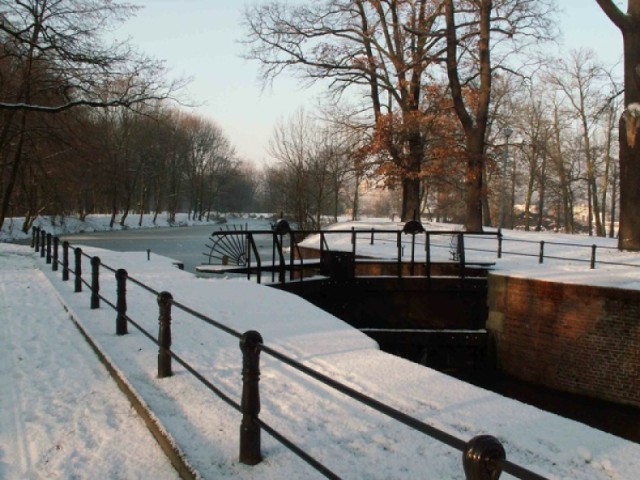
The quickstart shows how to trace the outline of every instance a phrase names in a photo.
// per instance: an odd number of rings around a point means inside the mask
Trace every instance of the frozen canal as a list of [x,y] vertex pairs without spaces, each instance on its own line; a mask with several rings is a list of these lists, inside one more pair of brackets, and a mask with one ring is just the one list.
[[[232,219],[224,225],[208,225],[204,226],[146,229],[133,229],[117,231],[86,233],[62,236],[61,239],[69,241],[72,245],[84,245],[118,251],[134,252],[138,251],[145,255],[148,248],[153,253],[171,258],[184,264],[184,270],[195,274],[195,266],[208,262],[206,244],[211,244],[209,237],[212,232],[222,229],[255,229],[266,230],[271,228],[269,221],[262,220]],[[266,238],[259,237],[256,239],[262,260],[267,260],[271,259],[271,242],[265,242]]]

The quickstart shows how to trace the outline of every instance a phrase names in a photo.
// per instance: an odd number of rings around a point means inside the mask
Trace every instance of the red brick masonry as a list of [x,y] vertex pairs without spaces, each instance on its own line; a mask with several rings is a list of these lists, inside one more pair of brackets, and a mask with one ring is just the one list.
[[495,343],[495,353],[499,368],[517,378],[556,389],[640,407],[640,291],[559,283],[501,276],[492,273],[489,278],[488,316],[487,327]]

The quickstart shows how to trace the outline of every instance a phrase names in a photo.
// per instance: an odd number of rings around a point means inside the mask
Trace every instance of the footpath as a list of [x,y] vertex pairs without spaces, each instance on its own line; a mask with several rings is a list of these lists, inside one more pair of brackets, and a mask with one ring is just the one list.
[[123,395],[64,310],[57,293],[36,263],[41,261],[23,247],[3,245],[0,251],[0,479],[63,479],[78,478],[125,479],[177,479],[177,474],[140,418]]

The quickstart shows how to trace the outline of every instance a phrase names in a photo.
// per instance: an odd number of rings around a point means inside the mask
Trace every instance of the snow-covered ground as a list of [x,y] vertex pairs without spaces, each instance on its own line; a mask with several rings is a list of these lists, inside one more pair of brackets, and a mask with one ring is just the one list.
[[[182,227],[217,224],[221,220],[216,216],[211,216],[209,221],[205,220],[190,219],[186,213],[177,213],[174,222],[170,222],[167,213],[161,213],[153,222],[153,215],[145,214],[141,220],[139,215],[135,214],[127,216],[124,226],[120,225],[120,217],[117,217],[114,226],[110,227],[110,216],[102,214],[89,215],[82,221],[73,216],[65,217],[40,216],[34,221],[33,225],[44,229],[53,235],[61,235],[78,233],[99,232],[129,229],[148,228]],[[7,218],[0,232],[0,242],[23,240],[31,237],[31,232],[25,233],[21,230],[24,223],[24,217]],[[252,214],[250,218],[269,218],[271,214]]]
[[177,475],[149,432],[75,327],[62,307],[57,292],[39,268],[31,252],[24,247],[0,245],[0,479],[141,478],[176,479]]
[[[175,362],[173,378],[156,379],[157,347],[130,325],[128,336],[115,336],[115,312],[103,304],[99,310],[90,310],[88,292],[73,293],[73,287],[26,247],[0,243],[0,311],[2,315],[0,342],[0,478],[174,478],[175,474],[161,457],[155,444],[69,319],[71,313],[148,405],[190,463],[205,478],[318,478],[322,477],[268,435],[263,432],[263,462],[253,468],[237,463],[240,414],[217,398]],[[99,255],[103,263],[128,270],[129,275],[159,291],[168,289],[175,299],[240,332],[253,329],[261,332],[266,344],[347,385],[465,441],[479,434],[493,434],[504,444],[509,460],[552,479],[635,479],[640,468],[640,445],[500,396],[382,352],[368,337],[293,295],[239,279],[204,279],[173,268],[171,260],[153,254],[150,261],[139,261],[139,255],[87,248],[88,255]],[[463,479],[460,453],[350,400],[262,354],[261,362],[261,418],[343,478],[374,479]],[[173,308],[173,350],[233,399],[240,400],[241,358],[237,340]],[[157,332],[158,309],[155,296],[128,282],[128,315],[151,332]],[[588,264],[558,262],[556,278],[584,278],[611,283],[624,274],[615,267],[588,268]],[[499,264],[498,268],[536,272],[537,258],[512,256]],[[115,283],[112,272],[100,273],[101,292],[114,303]],[[395,242],[380,242],[372,247],[393,258]],[[638,281],[636,269],[626,267],[625,286]],[[639,265],[636,255],[601,253]],[[581,243],[579,237],[570,237],[572,243]],[[595,239],[582,239],[589,246]]]
[[[606,286],[629,289],[640,289],[640,254],[633,252],[622,252],[617,250],[617,239],[547,232],[503,231],[502,257],[497,259],[498,243],[494,228],[485,231],[495,235],[475,236],[465,236],[466,261],[470,263],[479,262],[496,263],[492,269],[494,273],[503,273],[513,276],[568,283]],[[364,231],[356,237],[356,254],[361,255],[393,259],[397,258],[397,239],[395,234],[374,233],[374,244],[370,245],[370,230],[401,230],[403,223],[383,223],[378,219],[354,222],[346,222],[333,225],[328,229],[348,230],[352,227]],[[430,239],[431,261],[451,261],[452,235],[439,235],[432,232],[461,230],[461,226],[424,222],[424,227],[431,232]],[[352,251],[351,234],[324,235],[331,250]],[[417,234],[415,238],[415,262],[426,262],[425,234]],[[407,262],[410,258],[412,236],[405,233],[402,237],[402,259]],[[319,236],[313,236],[305,240],[301,245],[319,248]],[[596,269],[590,269],[592,245],[596,246]],[[539,263],[540,241],[545,242],[543,248],[544,255],[543,264]]]

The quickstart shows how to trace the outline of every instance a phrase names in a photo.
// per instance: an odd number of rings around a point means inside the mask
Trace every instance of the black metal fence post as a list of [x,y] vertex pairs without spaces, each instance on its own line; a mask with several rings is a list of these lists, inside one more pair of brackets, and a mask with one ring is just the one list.
[[52,236],[49,232],[46,235],[46,264],[51,264],[52,260],[52,254],[51,250],[52,246]]
[[69,242],[67,241],[63,241],[63,258],[62,262],[63,266],[62,271],[62,280],[64,281],[68,281],[69,279]]
[[356,243],[357,241],[356,236],[356,232],[355,227],[351,227],[351,237],[352,253],[355,259],[356,251]]
[[40,248],[40,231],[39,227],[33,227],[34,229],[34,250],[35,252],[39,252]]
[[263,342],[261,335],[256,331],[246,331],[240,339],[240,346],[243,356],[243,364],[242,373],[243,387],[241,401],[242,420],[240,430],[240,448],[239,461],[244,464],[255,465],[262,460],[261,451],[261,429],[257,422],[258,415],[260,411],[259,380],[260,373],[259,364],[260,346]]
[[116,306],[117,310],[116,325],[116,335],[124,335],[128,333],[128,329],[126,313],[127,309],[126,294],[126,282],[128,275],[127,271],[124,269],[118,269],[115,274],[117,283],[117,299]]
[[503,236],[500,228],[497,233],[498,244],[497,257],[498,258],[502,258],[502,250]]
[[36,248],[37,242],[37,227],[33,226],[32,227],[32,232],[31,245],[30,243],[31,248],[35,248],[37,252],[37,246]]
[[415,268],[414,264],[415,260],[415,233],[412,233],[411,236],[412,237],[411,244],[411,257],[410,270],[410,274],[411,276],[415,275]]
[[539,259],[539,263],[541,264],[543,263],[544,255],[544,246],[545,242],[543,241],[540,242]]
[[591,269],[595,269],[596,263],[596,252],[597,248],[596,244],[593,244],[591,248],[591,256],[590,267]]
[[74,292],[82,292],[82,251],[80,247],[76,247],[74,250],[75,260],[75,279]]
[[92,275],[91,280],[91,290],[90,309],[97,309],[100,307],[99,286],[99,270],[101,261],[99,257],[95,256],[91,258]]
[[465,278],[466,260],[466,253],[464,239],[464,233],[460,232],[459,234],[457,246],[458,251],[458,255],[460,266],[460,275],[463,280]]
[[398,231],[396,237],[397,235],[396,243],[397,241],[397,271],[398,277],[402,277],[402,251],[401,236],[402,232]]
[[59,257],[59,239],[56,235],[54,238],[53,236],[53,248],[52,271],[58,271]]
[[163,378],[172,376],[172,370],[170,349],[172,344],[171,331],[171,308],[173,297],[169,292],[163,291],[158,295],[157,300],[159,307],[159,328],[158,341],[159,345],[158,362],[158,378]]
[[45,253],[46,247],[45,249],[46,241],[46,232],[42,229],[40,232],[40,257],[44,259],[46,251]]
[[275,266],[276,252],[277,236],[274,232],[272,235],[272,256],[271,281],[274,282],[275,280],[275,268],[272,268]]
[[473,438],[468,442],[463,453],[463,466],[466,480],[498,480],[502,471],[500,467],[497,465],[496,460],[503,460],[507,457],[505,451],[502,445],[495,437],[488,435],[481,435]]
[[374,233],[375,229],[373,227],[371,230],[370,245],[374,245]]
[[[294,279],[294,274],[295,252],[295,245],[296,247],[294,232],[289,230],[289,244],[290,242],[289,251],[289,279],[292,280]],[[300,273],[301,277],[303,274],[302,269]]]
[[425,251],[426,261],[427,277],[430,281],[431,277],[431,257],[430,236],[430,232],[427,231],[425,235],[426,236],[425,241]]

